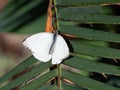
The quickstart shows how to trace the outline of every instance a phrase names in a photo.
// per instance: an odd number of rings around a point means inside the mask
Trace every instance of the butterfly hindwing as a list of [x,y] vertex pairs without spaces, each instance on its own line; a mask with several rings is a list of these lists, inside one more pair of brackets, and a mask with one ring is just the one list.
[[57,35],[55,44],[54,51],[52,55],[52,64],[57,64],[61,63],[63,59],[67,58],[69,55],[69,49],[66,42],[62,36],[58,35]]

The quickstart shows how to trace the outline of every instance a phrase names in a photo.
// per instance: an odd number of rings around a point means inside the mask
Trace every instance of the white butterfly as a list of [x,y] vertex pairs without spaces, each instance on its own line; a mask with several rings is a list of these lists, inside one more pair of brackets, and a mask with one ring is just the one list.
[[46,62],[50,60],[51,58],[52,60],[52,64],[57,64],[61,63],[63,59],[67,58],[69,55],[69,49],[67,44],[62,36],[54,33],[46,32],[41,32],[43,33],[38,33],[31,36],[26,39],[23,43],[24,46],[28,47],[28,49],[30,49],[34,57],[39,60],[43,62]]

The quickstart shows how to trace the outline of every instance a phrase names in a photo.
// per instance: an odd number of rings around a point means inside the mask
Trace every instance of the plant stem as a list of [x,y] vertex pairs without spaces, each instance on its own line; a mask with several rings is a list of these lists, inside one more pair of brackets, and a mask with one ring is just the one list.
[[59,26],[58,19],[58,14],[56,6],[56,4],[55,0],[53,0],[53,5],[54,11],[55,21],[54,19],[56,27],[54,28],[57,30],[59,30]]
[[61,64],[56,65],[58,66],[58,90],[61,90]]
[[[53,0],[53,4],[54,16],[55,28],[55,30],[59,30],[59,25],[58,18],[58,14],[56,6],[56,0]],[[59,64],[57,65],[58,73],[57,82],[58,86],[58,90],[61,90],[61,64]]]

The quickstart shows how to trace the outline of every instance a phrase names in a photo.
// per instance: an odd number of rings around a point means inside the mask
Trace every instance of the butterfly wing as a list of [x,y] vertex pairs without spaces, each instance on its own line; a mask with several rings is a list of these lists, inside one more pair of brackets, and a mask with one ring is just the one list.
[[49,53],[49,49],[50,49],[53,37],[53,34],[48,32],[45,32],[41,33],[35,34],[27,38],[23,43],[24,46],[28,47],[28,49],[30,49],[34,57],[39,60],[45,62],[49,61],[51,59],[51,55]]
[[52,54],[52,64],[57,64],[61,63],[63,59],[67,58],[69,55],[69,49],[67,45],[67,44],[62,36],[58,35],[55,43],[54,52]]

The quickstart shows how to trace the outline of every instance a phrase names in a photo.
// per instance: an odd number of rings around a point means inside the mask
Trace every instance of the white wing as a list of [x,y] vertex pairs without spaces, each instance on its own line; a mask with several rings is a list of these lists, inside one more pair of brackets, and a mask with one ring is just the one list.
[[61,63],[63,59],[67,58],[69,55],[69,49],[67,45],[67,44],[62,36],[58,35],[56,40],[54,50],[52,54],[52,64],[57,64]]
[[53,40],[53,34],[51,33],[46,32],[42,32],[42,33],[35,34],[27,38],[23,43],[24,46],[28,47],[31,51],[34,57],[39,60],[45,62],[49,61],[51,59],[51,55],[49,54],[49,50],[51,46],[51,44]]

